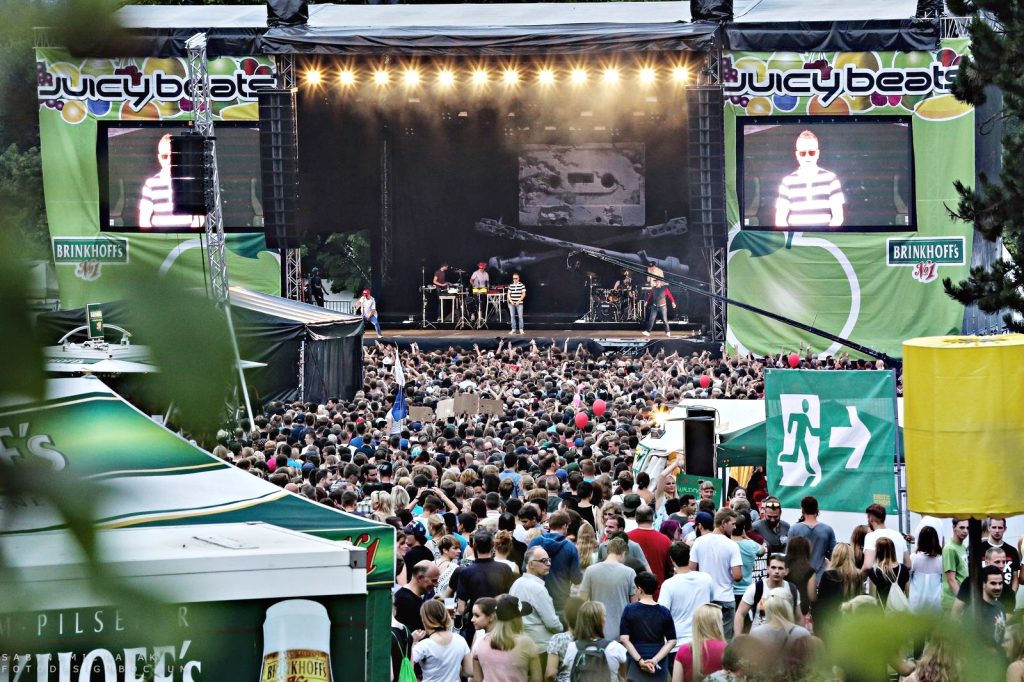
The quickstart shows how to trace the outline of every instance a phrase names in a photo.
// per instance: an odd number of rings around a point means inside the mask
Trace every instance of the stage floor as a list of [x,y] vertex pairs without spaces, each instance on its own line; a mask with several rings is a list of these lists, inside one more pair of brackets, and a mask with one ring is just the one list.
[[652,331],[650,336],[644,336],[639,329],[526,329],[524,334],[511,335],[507,329],[481,329],[445,330],[423,329],[410,325],[406,328],[384,329],[383,338],[377,339],[371,327],[363,336],[363,345],[372,345],[378,341],[407,350],[414,342],[424,351],[453,348],[470,349],[477,344],[482,350],[494,350],[502,340],[506,345],[525,346],[534,340],[541,349],[554,344],[562,348],[567,342],[571,351],[581,344],[592,354],[597,355],[605,352],[654,353],[664,350],[668,353],[676,351],[681,353],[700,352],[706,349],[717,355],[721,346],[698,335],[696,330],[673,330],[670,337],[663,331]]

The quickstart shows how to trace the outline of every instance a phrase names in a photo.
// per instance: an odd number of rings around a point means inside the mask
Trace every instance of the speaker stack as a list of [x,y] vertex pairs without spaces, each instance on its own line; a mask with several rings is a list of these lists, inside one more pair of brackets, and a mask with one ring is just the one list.
[[685,474],[706,477],[715,477],[715,425],[716,413],[714,409],[695,406],[689,406],[684,422]]
[[283,249],[297,248],[300,242],[296,224],[296,215],[299,196],[298,187],[298,151],[296,113],[296,89],[263,89],[258,93],[262,188],[265,236],[268,248]]

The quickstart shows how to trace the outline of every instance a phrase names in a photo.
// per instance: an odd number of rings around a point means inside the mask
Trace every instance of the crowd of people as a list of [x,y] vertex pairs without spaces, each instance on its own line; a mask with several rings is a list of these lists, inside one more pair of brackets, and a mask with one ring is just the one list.
[[[787,524],[761,470],[717,500],[712,482],[702,483],[698,497],[677,494],[674,467],[652,478],[632,470],[634,450],[652,428],[659,405],[690,397],[762,399],[765,368],[787,366],[788,356],[720,359],[706,353],[662,356],[590,355],[583,349],[530,344],[467,351],[402,352],[400,360],[409,404],[430,407],[458,392],[501,400],[502,412],[485,416],[456,416],[416,422],[394,409],[396,350],[380,345],[366,349],[366,385],[352,401],[328,401],[322,405],[271,405],[250,429],[244,424],[218,453],[240,467],[317,502],[390,524],[396,529],[392,678],[398,680],[511,682],[627,680],[688,682],[694,680],[886,679],[894,672],[918,681],[969,679],[961,652],[942,636],[909,643],[904,655],[881,661],[875,675],[849,676],[820,664],[845,621],[857,614],[905,611],[973,618],[985,656],[1000,656],[1009,679],[1024,681],[1024,634],[1011,618],[1020,571],[1020,551],[1003,540],[1005,521],[989,519],[980,598],[973,606],[964,547],[967,522],[926,519],[912,539],[885,526],[886,508],[873,504],[850,539],[838,542],[813,497],[804,498],[799,523]],[[841,357],[821,361],[807,356],[801,363],[817,368],[874,368],[874,364]]]

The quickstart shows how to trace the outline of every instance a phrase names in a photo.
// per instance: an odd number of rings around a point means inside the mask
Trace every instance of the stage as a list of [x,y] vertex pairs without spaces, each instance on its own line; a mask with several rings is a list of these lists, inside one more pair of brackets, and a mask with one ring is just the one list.
[[[561,348],[566,346],[573,351],[581,344],[594,356],[610,351],[636,354],[664,352],[685,354],[707,350],[718,356],[721,346],[698,334],[695,324],[692,329],[673,329],[671,337],[666,335],[663,328],[645,337],[635,325],[628,329],[528,329],[522,334],[511,335],[507,328],[483,329],[423,329],[409,325],[403,328],[385,328],[381,339],[376,338],[371,328],[364,332],[363,343],[369,345],[379,342],[397,346],[406,351],[414,342],[423,352],[449,348],[472,349],[475,344],[483,350],[495,350],[500,342],[520,347],[535,341],[539,348],[545,349],[553,344]],[[675,323],[682,328],[685,323]]]

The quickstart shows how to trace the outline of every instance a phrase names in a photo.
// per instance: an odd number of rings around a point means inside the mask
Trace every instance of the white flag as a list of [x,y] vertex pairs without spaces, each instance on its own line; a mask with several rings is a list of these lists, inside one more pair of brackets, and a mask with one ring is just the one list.
[[405,379],[403,370],[401,364],[398,350],[396,346],[395,357],[395,362],[394,373],[396,381],[399,387],[404,387],[405,383]]

